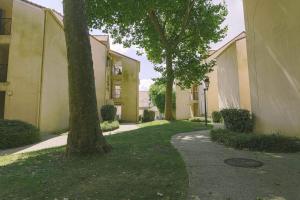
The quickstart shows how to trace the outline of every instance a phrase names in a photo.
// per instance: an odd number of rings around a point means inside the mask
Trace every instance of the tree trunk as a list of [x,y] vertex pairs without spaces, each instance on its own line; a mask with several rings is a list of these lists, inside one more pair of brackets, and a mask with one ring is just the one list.
[[69,106],[70,112],[69,125],[70,130],[67,143],[67,155],[69,156],[75,154],[90,154],[98,152],[105,153],[110,151],[111,147],[107,143],[103,135],[100,126],[96,98],[94,74],[93,65],[86,14],[84,0],[64,0],[64,22],[66,43],[67,47],[68,67],[69,93]]
[[173,113],[173,101],[172,97],[173,89],[174,77],[172,63],[172,56],[171,54],[167,52],[166,59],[166,66],[167,78],[166,87],[165,104],[165,119],[168,120],[174,120]]

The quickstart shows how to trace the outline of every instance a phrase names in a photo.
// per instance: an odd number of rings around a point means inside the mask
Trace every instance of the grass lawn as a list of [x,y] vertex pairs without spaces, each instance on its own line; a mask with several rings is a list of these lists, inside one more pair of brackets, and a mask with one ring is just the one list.
[[179,154],[173,147],[170,142],[171,137],[177,133],[206,129],[201,123],[196,123],[185,121],[178,121],[170,123],[163,121],[156,122],[142,124],[140,129],[121,134],[106,137],[114,149],[110,154],[103,156],[93,156],[86,158],[80,158],[66,159],[64,156],[64,148],[57,148],[26,154],[0,157],[0,199],[28,199],[32,200],[49,199],[55,199],[62,200],[66,198],[70,200],[77,199],[126,200],[154,200],[158,199],[169,200],[185,199],[188,183],[188,177],[184,163]]

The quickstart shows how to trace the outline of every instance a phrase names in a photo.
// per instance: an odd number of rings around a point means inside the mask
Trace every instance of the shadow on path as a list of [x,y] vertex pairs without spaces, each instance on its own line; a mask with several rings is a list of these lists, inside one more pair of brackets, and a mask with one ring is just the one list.
[[[296,200],[300,199],[300,154],[275,154],[255,152],[243,151],[236,150],[211,142],[209,135],[209,131],[199,131],[197,132],[180,134],[173,136],[172,143],[180,152],[186,164],[189,176],[189,200],[255,200],[259,199],[268,200]],[[223,161],[230,158],[246,158],[258,160],[265,164],[259,168],[247,168],[233,167],[225,164]]]

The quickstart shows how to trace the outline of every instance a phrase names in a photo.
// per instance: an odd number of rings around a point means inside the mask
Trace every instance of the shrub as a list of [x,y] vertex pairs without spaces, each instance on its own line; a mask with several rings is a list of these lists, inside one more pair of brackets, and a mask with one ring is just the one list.
[[300,140],[296,138],[288,137],[277,134],[268,135],[260,134],[254,134],[238,133],[227,130],[221,129],[211,130],[211,137],[212,141],[223,144],[226,146],[235,148],[236,149],[247,149],[253,151],[261,151],[274,153],[278,153],[283,152],[283,153],[292,152],[300,152]]
[[114,121],[116,117],[117,109],[115,106],[111,105],[106,105],[102,106],[101,110],[101,114],[103,121]]
[[242,109],[223,109],[221,112],[224,122],[226,128],[232,131],[245,133],[248,132],[252,132],[254,127],[254,121],[253,117],[250,112],[250,111]]
[[143,115],[142,123],[143,122],[150,122],[155,120],[155,112],[150,110],[144,110]]
[[2,149],[18,147],[35,143],[39,141],[40,141],[40,133],[38,129],[34,126],[30,124],[21,121],[13,120],[0,120],[0,149]]
[[141,115],[139,115],[138,121],[141,122],[143,118],[143,116]]
[[101,128],[103,132],[107,132],[115,130],[119,128],[119,126],[120,126],[118,121],[103,121],[105,122],[101,123]]
[[220,123],[222,121],[222,117],[221,112],[215,111],[213,112],[212,113],[212,119],[214,123]]
[[[200,122],[204,123],[205,121],[205,117],[192,117],[194,118],[190,118],[189,121],[192,122]],[[208,119],[207,122],[210,123],[211,123],[211,120]]]

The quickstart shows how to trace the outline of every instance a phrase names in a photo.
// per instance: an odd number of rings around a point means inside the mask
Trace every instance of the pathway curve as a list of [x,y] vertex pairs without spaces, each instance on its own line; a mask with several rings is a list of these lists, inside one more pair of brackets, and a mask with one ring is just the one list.
[[[186,133],[175,135],[172,139],[172,143],[180,152],[186,164],[189,176],[189,183],[188,200],[266,200],[300,200],[300,154],[274,154],[234,150],[215,143],[211,142],[209,135],[209,131],[197,131],[199,132]],[[257,160],[263,162],[264,166],[260,168],[241,168],[229,166],[224,163],[224,160],[229,158],[248,158]]]
[[[63,146],[67,144],[67,133],[58,136],[54,135],[47,135],[43,137],[42,142],[32,145],[25,146],[23,147],[6,150],[0,150],[0,156],[13,154],[17,154],[31,152],[40,150],[45,149]],[[104,135],[111,135],[120,133],[137,129],[139,128],[139,126],[135,124],[121,124],[119,129],[109,132],[105,132]]]

